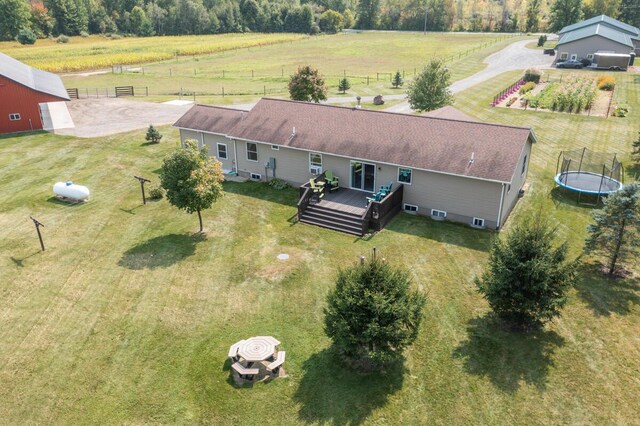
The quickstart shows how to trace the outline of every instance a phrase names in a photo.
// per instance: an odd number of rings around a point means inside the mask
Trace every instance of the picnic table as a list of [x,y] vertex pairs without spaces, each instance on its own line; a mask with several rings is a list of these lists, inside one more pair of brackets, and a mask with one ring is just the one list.
[[270,336],[256,336],[245,340],[242,340],[232,345],[229,351],[229,358],[233,361],[232,368],[239,375],[240,379],[248,380],[252,380],[256,377],[264,377],[268,374],[278,376],[281,367],[285,359],[285,351],[276,352],[276,348],[281,342]]

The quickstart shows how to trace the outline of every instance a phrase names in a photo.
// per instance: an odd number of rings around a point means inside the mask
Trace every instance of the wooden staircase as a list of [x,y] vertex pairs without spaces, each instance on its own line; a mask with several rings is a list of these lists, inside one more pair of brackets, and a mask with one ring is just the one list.
[[304,211],[299,215],[299,221],[305,223],[314,225],[358,236],[364,236],[363,229],[364,219],[359,215],[349,213],[310,203]]

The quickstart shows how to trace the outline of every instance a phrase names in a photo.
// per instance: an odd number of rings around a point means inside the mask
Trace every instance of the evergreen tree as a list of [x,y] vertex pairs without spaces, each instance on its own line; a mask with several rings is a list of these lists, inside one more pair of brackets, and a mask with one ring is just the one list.
[[538,40],[537,46],[539,47],[543,47],[545,43],[545,39],[543,35],[541,35]]
[[147,143],[159,143],[163,136],[153,125],[150,125],[147,132],[145,136]]
[[593,212],[594,223],[589,225],[587,229],[589,235],[586,240],[585,249],[586,253],[603,256],[608,259],[607,266],[609,275],[614,274],[619,263],[629,259],[637,265],[637,258],[640,247],[640,183],[633,183],[610,195],[605,199],[603,208]]
[[636,164],[640,165],[640,131],[638,134],[638,139],[632,142],[632,158]]
[[344,78],[339,80],[338,88],[343,94],[352,87],[348,79],[346,77]]
[[140,36],[145,36],[145,37],[153,35],[153,29],[151,21],[148,18],[144,10],[140,6],[135,6],[130,13],[130,29],[135,35]]
[[407,270],[389,265],[386,261],[373,258],[363,264],[358,264],[339,271],[335,288],[327,295],[327,306],[324,310],[325,333],[332,339],[335,347],[354,367],[369,370],[379,368],[398,359],[406,348],[415,341],[423,315],[422,311],[426,301],[425,296],[419,292],[410,290],[411,281]]
[[318,70],[308,66],[300,66],[295,74],[290,77],[288,87],[291,99],[293,100],[310,102],[313,101],[317,103],[327,99],[326,95],[327,91],[323,77],[319,74]]
[[16,38],[16,39],[20,44],[25,45],[34,45],[37,39],[36,35],[32,30],[27,28],[20,29]]
[[356,28],[363,29],[376,29],[379,23],[380,7],[380,0],[359,0],[356,11],[357,16],[356,23]]
[[398,88],[401,87],[404,83],[402,76],[399,70],[394,74],[392,81],[392,84],[394,88]]
[[221,163],[215,158],[208,156],[206,148],[198,151],[197,140],[187,139],[183,148],[179,148],[164,159],[160,173],[161,185],[166,191],[166,195],[170,204],[191,214],[197,211],[200,225],[200,232],[203,232],[203,225],[201,211],[210,208],[223,194],[222,183],[224,179]]
[[429,111],[437,109],[453,103],[453,98],[449,89],[450,81],[450,72],[441,60],[433,59],[416,77],[409,85],[407,94],[409,103],[412,109],[419,111]]
[[527,6],[526,15],[526,32],[536,32],[539,30],[540,10],[541,4],[541,0],[530,0]]
[[640,0],[621,0],[620,9],[620,14],[618,19],[628,24],[636,27],[640,27]]
[[583,19],[583,7],[582,0],[556,0],[551,5],[550,31],[559,31],[564,27],[578,22]]
[[26,0],[0,0],[0,40],[13,40],[17,35],[21,28],[31,28],[30,18],[31,14],[29,5]]
[[566,304],[567,298],[566,293],[575,281],[578,261],[569,262],[566,260],[568,248],[566,242],[554,249],[554,237],[556,230],[552,228],[543,220],[527,220],[515,227],[504,236],[495,239],[490,250],[489,263],[480,278],[474,279],[479,291],[488,302],[493,312],[502,320],[519,329],[525,330],[538,327],[560,314],[560,309]]

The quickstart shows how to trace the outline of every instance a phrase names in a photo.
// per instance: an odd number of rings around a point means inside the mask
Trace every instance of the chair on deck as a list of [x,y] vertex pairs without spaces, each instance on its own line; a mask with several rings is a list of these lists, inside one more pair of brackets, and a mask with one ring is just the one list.
[[386,194],[381,191],[380,192],[374,193],[372,197],[366,197],[367,201],[367,204],[372,203],[370,202],[374,201],[378,202],[382,200]]
[[330,192],[332,192],[339,189],[339,179],[336,175],[335,177],[330,169],[325,172],[325,177],[326,183],[329,187]]
[[393,182],[390,181],[388,184],[385,184],[381,185],[380,190],[380,192],[385,192],[385,195],[391,192],[392,188]]
[[320,185],[319,183],[318,186],[312,177],[309,181],[310,187],[313,191],[313,195],[316,196],[318,201],[322,198],[324,197],[323,186],[325,185]]

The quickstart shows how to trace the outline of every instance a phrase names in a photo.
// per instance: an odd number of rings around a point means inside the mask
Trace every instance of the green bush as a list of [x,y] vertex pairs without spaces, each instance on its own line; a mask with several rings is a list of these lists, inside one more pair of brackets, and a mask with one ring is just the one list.
[[290,186],[286,181],[285,181],[281,179],[277,178],[272,178],[267,184],[277,190],[283,190],[291,187]]
[[69,42],[69,37],[63,34],[62,34],[58,36],[56,40],[57,43],[65,44]]
[[81,31],[80,34],[80,36],[84,38],[88,38],[89,37],[89,33],[85,31]]
[[540,80],[542,75],[541,71],[535,68],[530,68],[525,71],[525,73],[522,79],[526,82],[533,82],[537,84]]
[[612,114],[613,116],[622,118],[627,116],[630,110],[629,106],[623,105],[617,105]]
[[16,39],[20,44],[25,45],[34,45],[37,39],[36,34],[31,30],[27,28],[22,28],[24,29],[20,29]]
[[151,199],[155,200],[164,198],[166,190],[159,185],[158,186],[151,188],[149,192],[149,199]]
[[528,82],[520,88],[519,93],[521,95],[528,93],[536,87],[536,83],[532,81],[531,81],[529,82]]

